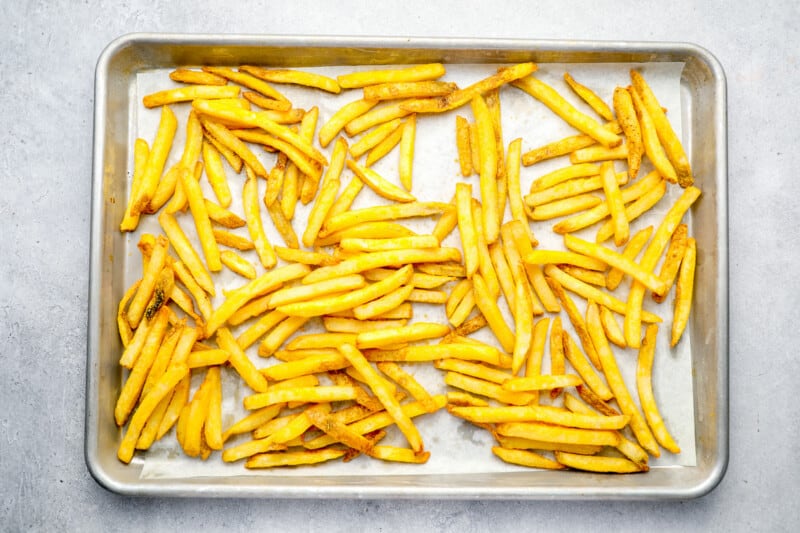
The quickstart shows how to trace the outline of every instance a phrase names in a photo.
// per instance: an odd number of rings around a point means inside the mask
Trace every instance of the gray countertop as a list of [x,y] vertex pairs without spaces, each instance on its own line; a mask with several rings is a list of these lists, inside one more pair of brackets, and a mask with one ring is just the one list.
[[[798,45],[799,6],[793,2],[648,1],[600,2],[399,2],[391,6],[373,2],[265,2],[246,7],[223,1],[161,3],[131,0],[112,7],[98,0],[37,2],[5,2],[0,24],[0,184],[0,224],[3,247],[0,262],[0,332],[3,367],[0,371],[0,530],[174,530],[178,528],[363,531],[455,531],[567,529],[629,531],[796,530],[800,517],[795,490],[800,489],[800,432],[793,384],[800,373],[800,361],[794,349],[798,288],[798,172],[796,88],[800,85]],[[707,497],[686,502],[284,501],[125,498],[106,492],[90,477],[83,459],[84,403],[94,65],[104,46],[120,34],[145,31],[182,32],[597,39],[695,42],[713,52],[725,67],[728,79],[730,280],[730,466],[721,484]]]

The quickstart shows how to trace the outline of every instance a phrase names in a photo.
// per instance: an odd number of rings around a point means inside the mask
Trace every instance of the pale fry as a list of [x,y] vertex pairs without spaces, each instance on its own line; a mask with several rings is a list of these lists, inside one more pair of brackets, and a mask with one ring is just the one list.
[[604,331],[609,341],[622,348],[626,347],[624,335],[612,312],[603,305],[599,306],[601,323]]
[[670,345],[674,347],[680,339],[687,324],[693,298],[694,280],[696,265],[696,243],[695,239],[690,237],[687,241],[686,251],[682,259],[676,287],[675,307],[672,328]]

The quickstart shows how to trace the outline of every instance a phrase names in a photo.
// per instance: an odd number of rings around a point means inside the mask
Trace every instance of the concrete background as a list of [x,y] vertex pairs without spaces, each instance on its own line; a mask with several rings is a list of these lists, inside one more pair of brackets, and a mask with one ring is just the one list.
[[[796,531],[800,518],[796,493],[800,486],[800,434],[794,390],[800,367],[795,349],[798,288],[797,139],[798,31],[800,12],[797,2],[647,1],[597,2],[418,2],[222,2],[151,2],[132,0],[116,4],[89,0],[78,2],[4,2],[0,26],[0,232],[0,351],[0,530],[166,531],[187,528],[304,531],[553,530]],[[720,486],[707,497],[693,501],[658,503],[634,502],[282,501],[125,498],[108,493],[92,480],[83,461],[84,400],[94,65],[104,46],[120,34],[139,31],[176,32],[438,36],[689,41],[708,48],[721,60],[728,76],[730,228],[730,467]]]

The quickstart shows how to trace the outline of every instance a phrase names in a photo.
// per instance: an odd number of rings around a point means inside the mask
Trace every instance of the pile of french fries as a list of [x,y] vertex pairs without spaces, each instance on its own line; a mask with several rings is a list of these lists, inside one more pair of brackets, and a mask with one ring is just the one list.
[[[631,70],[631,86],[616,88],[611,106],[566,72],[565,82],[598,116],[583,113],[535,75],[535,63],[508,66],[465,88],[440,79],[447,73],[442,63],[348,73],[333,78],[314,73],[249,66],[174,70],[169,77],[182,86],[144,96],[145,107],[162,109],[153,143],[137,138],[129,200],[119,230],[135,232],[143,215],[156,214],[161,234],[139,233],[143,275],[120,299],[117,321],[123,348],[120,363],[127,373],[114,410],[116,424],[125,430],[117,455],[123,463],[172,432],[186,455],[205,459],[218,450],[226,463],[244,460],[247,468],[305,465],[362,455],[386,461],[424,463],[431,456],[413,419],[443,410],[489,431],[497,443],[491,450],[502,461],[528,467],[626,473],[648,471],[648,457],[681,450],[659,415],[650,378],[661,316],[642,310],[646,291],[660,304],[675,285],[670,345],[677,344],[687,323],[692,299],[696,245],[682,219],[698,197],[688,159],[659,102],[640,73]],[[441,188],[453,192],[439,202],[419,202],[413,193],[415,135],[428,114],[455,112],[455,143],[449,141],[462,175]],[[522,153],[523,138],[503,143],[501,94],[518,89],[545,105],[580,133]],[[298,109],[275,86],[292,84],[333,94],[361,89],[364,96],[341,107],[318,128],[319,109]],[[224,428],[223,374],[239,375],[247,415]],[[659,224],[634,231],[634,221],[659,202],[673,183],[684,189]],[[613,347],[638,350],[637,403],[621,374]],[[526,195],[521,192],[521,170],[540,161],[569,156],[569,165],[533,180]],[[179,124],[170,106],[190,106],[181,160],[165,168]],[[441,371],[447,394],[432,394],[414,377],[414,365],[431,364]],[[441,305],[449,324],[413,320],[416,305]],[[372,166],[396,149],[399,154],[398,176],[381,176]],[[564,235],[562,249],[541,249],[533,229]],[[402,221],[435,216],[435,226],[429,234],[416,234]],[[364,185],[386,201],[380,205],[352,207]],[[223,268],[243,278],[237,287],[218,286]],[[380,444],[394,425],[407,446]],[[469,335],[488,326],[496,342],[482,342]],[[312,206],[306,220],[294,218],[298,202]],[[273,225],[284,242],[269,242],[264,223]],[[442,243],[457,228],[461,249]],[[594,243],[574,233],[597,226]],[[626,279],[630,288],[625,301],[614,294]],[[242,213],[230,211],[234,193],[241,196]],[[640,178],[640,168],[648,162],[655,169]],[[548,352],[550,374],[541,374]],[[345,167],[353,175],[343,187]],[[322,333],[304,332],[314,324]]]

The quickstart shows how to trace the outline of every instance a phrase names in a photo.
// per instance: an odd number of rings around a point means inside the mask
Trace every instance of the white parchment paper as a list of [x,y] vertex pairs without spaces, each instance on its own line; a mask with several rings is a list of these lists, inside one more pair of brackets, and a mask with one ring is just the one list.
[[[514,472],[522,469],[498,460],[490,451],[494,442],[489,434],[442,411],[414,419],[432,456],[424,466],[389,463],[362,457],[348,463],[334,461],[313,467],[314,476]],[[651,468],[695,466],[695,448],[691,345],[688,328],[675,350],[668,347],[668,334],[671,323],[673,291],[665,303],[658,305],[645,297],[645,308],[663,316],[653,371],[654,392],[664,421],[683,451],[678,456],[663,450],[662,457],[651,459]],[[644,64],[542,64],[535,75],[552,86],[579,109],[594,117],[594,112],[571,92],[561,77],[567,69],[575,79],[593,89],[610,105],[614,88],[629,84],[629,68],[640,68],[664,107],[678,135],[682,135],[680,79],[683,63],[652,63]],[[466,180],[472,183],[475,196],[479,196],[478,177],[461,178],[455,143],[455,114],[474,120],[468,105],[454,112],[418,117],[413,193],[420,201],[451,201],[457,181]],[[207,476],[257,475],[309,475],[308,467],[249,471],[240,464],[224,464],[216,452],[206,462],[183,456],[172,432],[145,454],[137,453],[134,461],[143,465],[141,477],[162,479]],[[519,137],[523,138],[523,152],[577,132],[542,104],[516,88],[508,86],[501,90],[502,120],[504,145]],[[337,95],[282,84],[278,88],[298,107],[307,109],[316,105],[320,110],[318,128],[345,103],[361,98],[361,90],[350,90]],[[228,427],[245,414],[241,400],[251,392],[233,371],[223,370],[223,427]],[[141,261],[136,245],[142,232],[160,232],[155,216],[143,216],[138,231],[128,236],[126,287],[141,276]],[[136,105],[130,112],[135,128],[129,142],[140,136],[151,143],[157,129],[160,111]],[[168,69],[140,73],[137,78],[135,101],[139,103],[144,95],[178,85],[168,79]],[[464,87],[494,72],[494,65],[448,65],[447,79]],[[446,393],[441,373],[428,364],[403,365],[432,393]],[[613,348],[631,396],[638,402],[635,379],[637,350]],[[569,164],[568,158],[564,157],[521,168],[521,184],[524,195],[535,178]],[[632,223],[631,233],[652,224],[656,226],[681,190],[671,186],[663,200],[652,211]],[[555,221],[530,222],[542,249],[564,249],[562,237],[550,231]],[[171,106],[180,122],[167,167],[179,160],[184,143],[189,104]],[[222,291],[243,285],[243,278],[224,269],[214,277],[217,290],[215,308],[223,301]],[[386,178],[398,184],[398,152],[396,148],[372,167]],[[442,306],[415,304],[414,321],[447,322]],[[229,209],[242,215],[241,195],[244,173],[237,175],[225,164],[234,202]],[[354,208],[388,203],[365,187],[354,203]],[[298,203],[293,225],[298,237],[302,234],[310,207]],[[191,216],[177,215],[181,226],[200,251]],[[429,233],[436,221],[416,218],[407,224],[419,233]],[[261,213],[270,242],[283,244],[265,211]],[[325,68],[309,69],[331,76],[347,71],[365,70],[370,67]],[[394,427],[382,444],[406,445],[401,433]],[[268,170],[274,164],[275,157],[254,146],[254,151]],[[248,353],[258,368],[276,363],[259,357],[254,346]],[[497,344],[487,327],[472,337]],[[323,330],[319,321],[314,319],[299,334]],[[242,252],[256,267],[259,274],[264,272],[254,252]],[[613,294],[625,300],[629,284],[627,279]],[[461,248],[458,233],[454,231],[444,244]],[[596,226],[579,233],[581,237],[593,240]],[[200,180],[206,194],[214,198],[205,176]],[[347,168],[342,175],[343,188],[353,175]],[[246,434],[228,442],[229,446],[250,438]],[[545,355],[542,373],[548,373],[549,357]],[[259,179],[259,196],[263,195],[266,183]],[[199,372],[193,383],[193,393],[203,375]],[[572,330],[568,318],[562,317],[564,328]],[[644,164],[640,177],[651,169]],[[584,310],[582,297],[574,300]],[[504,307],[509,325],[514,322]],[[246,227],[236,231],[247,237]],[[236,336],[247,324],[232,331]],[[334,143],[324,150],[329,155]],[[619,161],[618,172],[625,165]]]

